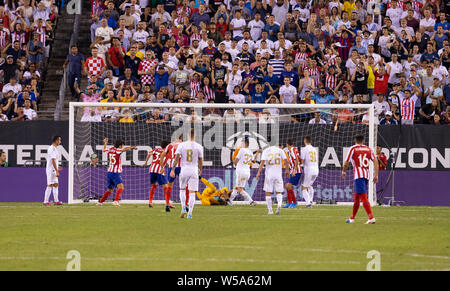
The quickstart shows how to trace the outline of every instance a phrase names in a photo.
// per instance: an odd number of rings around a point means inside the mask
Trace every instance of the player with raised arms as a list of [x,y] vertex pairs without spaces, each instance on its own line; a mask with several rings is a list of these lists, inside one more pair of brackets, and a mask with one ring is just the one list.
[[356,144],[351,147],[348,153],[342,169],[342,178],[345,178],[347,169],[350,160],[354,169],[354,182],[355,192],[352,216],[345,221],[348,223],[353,223],[361,202],[362,202],[369,219],[365,224],[374,224],[376,221],[372,213],[371,207],[367,197],[367,193],[369,180],[369,164],[371,159],[374,165],[374,175],[373,182],[377,184],[378,178],[378,163],[372,150],[368,146],[364,145],[364,135],[355,135],[355,142]]
[[[186,211],[184,206],[186,201],[186,192],[193,192],[189,197],[189,208],[187,218],[191,220],[193,210],[195,203],[195,192],[197,192],[199,187],[199,177],[201,173],[203,165],[203,147],[195,141],[195,132],[193,128],[191,128],[189,136],[189,141],[183,142],[179,144],[175,153],[175,160],[174,164],[176,165],[181,158],[181,168],[179,178],[180,186],[181,218],[186,217]],[[171,169],[170,176],[175,179],[175,168]],[[188,190],[185,190],[186,186],[188,186]]]
[[306,204],[306,208],[312,208],[313,199],[314,195],[314,190],[313,185],[317,177],[319,172],[318,159],[318,152],[316,148],[312,146],[312,139],[309,135],[304,137],[304,143],[305,147],[301,150],[301,154],[300,156],[303,168],[302,194],[305,200]]
[[264,150],[262,154],[260,166],[256,175],[256,179],[258,179],[264,166],[266,166],[265,173],[264,187],[263,189],[266,193],[266,201],[269,215],[273,214],[272,205],[272,201],[271,196],[274,191],[276,192],[277,204],[277,208],[276,215],[280,214],[281,210],[282,200],[282,192],[284,191],[282,173],[282,169],[287,167],[287,158],[285,152],[280,148],[276,146],[270,146]]
[[286,141],[287,150],[288,149],[287,153],[289,161],[289,166],[286,170],[286,174],[289,178],[288,183],[285,184],[287,194],[287,198],[288,202],[282,208],[295,208],[298,204],[295,195],[294,191],[293,186],[298,186],[302,175],[302,172],[300,160],[300,155],[298,149],[293,144],[292,138]]
[[[150,151],[146,157],[143,167],[146,167],[149,159],[151,158],[151,165],[149,169],[150,177],[150,184],[152,185],[149,194],[149,207],[153,207],[153,198],[155,194],[158,184],[163,187],[164,193],[166,197],[168,184],[166,178],[163,174],[164,172],[164,168],[161,162],[161,156],[167,146],[169,142],[165,140],[162,140],[160,146]],[[166,202],[166,212],[170,212],[170,208],[169,203]]]
[[168,185],[165,191],[165,196],[166,206],[169,205],[169,208],[176,208],[170,204],[170,199],[172,192],[173,185],[175,180],[175,176],[173,179],[170,175],[172,168],[175,168],[175,175],[178,177],[181,169],[180,164],[180,160],[177,165],[174,165],[175,157],[175,153],[178,146],[183,140],[183,135],[181,134],[176,140],[166,146],[160,158],[161,160],[161,165],[164,169],[167,164],[168,166],[168,176],[167,174]]
[[107,184],[107,189],[97,204],[101,206],[111,193],[117,186],[116,194],[115,198],[112,204],[116,206],[120,206],[119,202],[118,202],[124,189],[123,182],[121,176],[122,169],[121,156],[122,153],[137,148],[136,146],[126,147],[124,149],[124,143],[121,139],[116,140],[113,147],[107,149],[108,139],[109,138],[105,138],[104,141],[103,152],[108,152],[108,161]]
[[47,151],[46,175],[47,177],[47,187],[45,193],[43,205],[47,206],[51,205],[49,201],[50,196],[53,192],[54,205],[62,205],[58,198],[58,192],[59,180],[58,182],[60,168],[59,163],[61,156],[57,148],[61,143],[61,136],[52,136],[52,143],[49,147]]
[[[249,201],[249,205],[256,205],[256,204],[248,193],[244,189],[250,177],[250,170],[251,166],[255,159],[256,155],[254,156],[252,152],[249,148],[249,142],[248,138],[245,138],[242,147],[238,148],[235,152],[233,156],[233,162],[236,167],[236,182],[235,187],[232,192],[230,198],[231,203],[239,193],[248,201]],[[260,149],[257,153],[261,151]]]

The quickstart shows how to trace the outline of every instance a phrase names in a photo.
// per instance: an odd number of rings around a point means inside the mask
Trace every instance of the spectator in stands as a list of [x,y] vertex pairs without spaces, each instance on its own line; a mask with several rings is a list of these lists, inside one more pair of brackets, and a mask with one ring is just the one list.
[[6,152],[0,150],[0,167],[8,167],[8,164],[7,159]]

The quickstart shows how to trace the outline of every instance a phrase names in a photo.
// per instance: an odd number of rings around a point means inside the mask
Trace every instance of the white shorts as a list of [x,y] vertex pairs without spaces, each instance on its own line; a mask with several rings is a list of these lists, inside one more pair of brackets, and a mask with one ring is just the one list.
[[198,191],[199,186],[198,169],[196,168],[183,168],[182,166],[179,177],[180,189],[185,189],[187,185],[189,190],[190,191]]
[[235,185],[236,187],[240,187],[244,188],[246,185],[250,177],[250,172],[248,171],[236,171],[236,181]]
[[280,193],[284,191],[283,182],[283,180],[281,174],[280,175],[272,176],[266,176],[265,178],[263,191],[272,193],[275,191],[276,193]]
[[314,170],[308,171],[306,168],[303,174],[303,178],[302,185],[304,187],[309,187],[313,185],[318,175],[318,171]]
[[58,177],[56,176],[56,172],[53,168],[53,170],[46,170],[47,182],[47,186],[50,185],[54,184],[58,184]]

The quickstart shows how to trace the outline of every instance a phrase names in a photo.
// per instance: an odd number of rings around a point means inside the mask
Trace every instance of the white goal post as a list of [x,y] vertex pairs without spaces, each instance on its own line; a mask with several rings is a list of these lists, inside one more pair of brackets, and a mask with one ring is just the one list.
[[[123,138],[126,145],[138,146],[137,150],[132,151],[122,158],[124,169],[123,177],[125,188],[121,203],[148,203],[147,194],[149,190],[148,170],[142,167],[142,161],[149,149],[159,145],[162,139],[173,141],[175,136],[182,134],[187,135],[187,128],[193,127],[202,133],[197,141],[204,145],[206,153],[204,169],[205,177],[220,187],[234,187],[233,166],[229,158],[245,137],[254,137],[254,143],[249,147],[254,150],[279,143],[285,144],[287,138],[293,139],[299,150],[303,147],[303,139],[305,135],[312,135],[314,146],[319,148],[319,176],[315,183],[317,203],[328,203],[340,205],[353,205],[353,168],[348,169],[346,180],[341,180],[340,175],[346,150],[353,145],[354,134],[360,133],[366,136],[366,144],[375,152],[376,144],[376,129],[373,104],[256,104],[172,103],[104,103],[70,102],[69,109],[69,166],[68,203],[81,203],[90,197],[93,202],[106,191],[106,154],[102,153],[103,138],[109,138],[109,146],[113,145],[115,138]],[[115,111],[119,117],[125,112],[139,120],[133,123],[105,122],[86,122],[80,121],[82,114],[93,110],[100,115],[106,110]],[[159,123],[149,123],[139,118],[150,115],[155,109],[170,114],[171,120]],[[206,118],[204,112],[213,109],[223,112],[234,112],[240,116],[234,121],[219,115],[217,119]],[[339,114],[345,110],[351,113],[352,118],[365,116],[365,123],[349,123],[339,122]],[[299,116],[307,118],[317,113],[329,124],[311,124],[295,121]],[[257,202],[261,192],[263,177],[259,183],[249,180],[248,191]],[[372,181],[373,167],[371,162],[371,177],[369,185],[368,194],[371,205],[376,205],[375,185]],[[89,163],[89,156],[95,153],[100,158],[99,165],[94,169]],[[247,109],[257,109],[264,112],[258,117],[247,113]],[[175,185],[171,198],[178,200],[178,192]],[[154,203],[163,202],[162,196],[157,194]],[[296,195],[299,202],[303,202],[300,189]],[[264,115],[275,109],[277,113]],[[271,116],[267,120],[260,116]],[[252,180],[255,175],[252,168]],[[200,193],[205,187],[200,187]],[[179,183],[177,178],[174,185]]]

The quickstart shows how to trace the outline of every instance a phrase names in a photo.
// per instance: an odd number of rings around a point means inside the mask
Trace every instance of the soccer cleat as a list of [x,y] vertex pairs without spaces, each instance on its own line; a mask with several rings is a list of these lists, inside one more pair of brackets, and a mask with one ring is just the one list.
[[376,221],[375,218],[371,218],[373,219],[369,219],[365,224],[375,224]]
[[55,205],[62,205],[64,204],[60,201],[52,203]]
[[251,206],[256,206],[257,205],[255,201],[252,201],[248,204]]
[[286,204],[281,207],[283,208],[290,208],[290,207],[292,203],[286,203]]
[[278,207],[275,214],[278,215],[281,213],[281,207]]
[[348,218],[346,221],[346,223],[354,223],[354,219]]
[[298,206],[298,202],[294,202],[296,203],[291,203],[291,205],[287,208],[296,208],[294,207]]
[[113,200],[112,205],[116,206],[120,206],[120,205],[118,201],[114,201]]
[[187,217],[187,219],[192,219],[192,215],[190,214],[188,214]]
[[102,206],[104,204],[101,202],[97,202],[96,205],[98,206]]
[[273,215],[273,211],[268,211],[268,215]]
[[153,208],[153,204],[151,203],[148,204],[149,208]]
[[180,215],[180,218],[185,218],[187,214],[186,212],[182,211]]
[[307,204],[306,207],[307,209],[311,209],[312,208],[312,204]]
[[227,200],[227,202],[228,206],[232,206],[233,205],[231,201],[229,200]]
[[165,210],[166,212],[170,212],[170,206],[168,205],[166,205]]
[[173,209],[176,209],[174,208],[176,207],[171,204],[169,204],[169,207]]
[[48,203],[43,203],[44,206],[51,206],[51,203],[47,202]]

